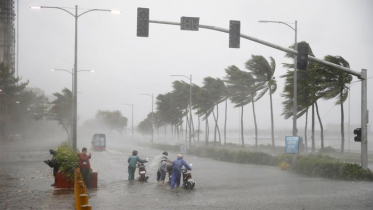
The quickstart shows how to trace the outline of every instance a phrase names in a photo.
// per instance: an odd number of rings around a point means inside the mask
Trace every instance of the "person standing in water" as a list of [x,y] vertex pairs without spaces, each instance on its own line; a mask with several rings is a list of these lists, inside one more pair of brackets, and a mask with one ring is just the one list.
[[190,166],[183,160],[183,156],[180,152],[177,157],[177,160],[173,161],[172,168],[171,188],[172,189],[174,189],[176,184],[176,187],[178,187],[180,186],[181,172],[182,166],[183,166],[189,170],[192,170]]
[[137,162],[144,163],[148,162],[147,161],[147,160],[140,159],[137,155],[138,155],[138,151],[134,150],[132,153],[132,154],[128,159],[128,164],[129,162],[128,169],[128,179],[129,181],[134,180],[134,175],[136,170],[136,166]]
[[89,188],[91,187],[90,178],[91,174],[90,170],[91,170],[90,166],[90,162],[89,159],[91,159],[91,154],[90,152],[88,156],[87,153],[87,148],[83,148],[81,153],[78,155],[79,159],[79,164],[83,179],[85,185]]
[[171,163],[173,162],[169,160],[167,156],[168,156],[168,152],[166,151],[162,153],[164,154],[163,155],[160,161],[161,161],[161,164],[158,170],[157,175],[157,180],[159,183],[160,181],[163,186],[165,178],[166,177],[167,169],[167,163]]

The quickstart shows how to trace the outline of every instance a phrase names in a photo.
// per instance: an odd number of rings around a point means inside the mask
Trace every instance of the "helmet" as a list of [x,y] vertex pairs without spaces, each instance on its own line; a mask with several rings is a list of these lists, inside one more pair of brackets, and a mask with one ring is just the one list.
[[166,151],[164,151],[163,154],[164,155],[168,156],[168,152]]
[[183,158],[183,154],[181,153],[180,152],[177,156],[180,158]]

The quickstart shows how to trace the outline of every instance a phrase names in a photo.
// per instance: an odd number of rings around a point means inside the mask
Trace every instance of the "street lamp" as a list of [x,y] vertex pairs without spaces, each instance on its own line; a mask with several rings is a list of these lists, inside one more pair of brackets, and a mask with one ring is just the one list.
[[154,100],[153,94],[149,95],[151,94],[140,94],[138,95],[143,95],[150,96],[152,99],[152,116],[151,114],[152,120],[151,119],[152,123],[152,138],[151,142],[153,143],[154,135],[154,121],[153,112],[154,114],[153,109],[153,98]]
[[[191,130],[192,114],[191,112],[192,108],[192,75],[189,76],[191,77],[188,77],[184,75],[169,75],[171,76],[175,76],[184,77],[188,79],[189,79],[190,83],[190,92],[189,90],[190,94],[189,107],[189,115],[190,113],[189,122],[189,146],[191,146],[191,138],[192,134]],[[194,137],[194,132],[193,135]]]
[[[294,55],[294,83],[293,109],[293,136],[297,136],[298,131],[297,130],[297,55]],[[258,22],[263,23],[277,23],[286,25],[292,29],[295,33],[295,41],[294,50],[297,51],[297,21],[293,22],[295,23],[290,23],[278,21],[271,21],[261,20]],[[289,24],[295,24],[295,27],[290,26]]]
[[[73,70],[71,71],[64,69],[50,69],[50,71],[61,71],[66,72],[70,74],[71,74],[72,78],[72,90],[71,90],[73,93],[74,89],[73,91],[74,83],[74,77]],[[79,70],[76,72],[88,72],[95,73],[95,71],[93,70]]]
[[120,12],[121,11],[113,10],[95,9],[91,9],[80,14],[78,14],[78,7],[76,4],[75,9],[75,14],[74,14],[67,10],[61,7],[36,6],[32,6],[29,8],[34,9],[57,9],[62,10],[66,12],[75,18],[75,41],[74,62],[74,73],[73,98],[73,128],[73,134],[72,132],[73,142],[72,147],[74,151],[77,149],[77,68],[78,64],[77,57],[77,52],[78,48],[77,43],[78,37],[77,39],[78,23],[78,18],[85,14],[89,12],[98,11],[110,12],[112,13],[119,14]]
[[133,137],[134,133],[133,134],[134,131],[133,130],[134,126],[133,128],[134,116],[134,111],[133,104],[124,104],[122,105],[127,105],[132,107],[132,133],[131,137],[133,141]]

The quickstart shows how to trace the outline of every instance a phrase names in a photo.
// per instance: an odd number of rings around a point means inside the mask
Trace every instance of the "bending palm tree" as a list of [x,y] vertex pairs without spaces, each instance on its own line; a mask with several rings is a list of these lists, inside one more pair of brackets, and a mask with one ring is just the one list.
[[[342,72],[330,67],[324,67],[326,74],[325,82],[322,82],[321,85],[323,89],[323,98],[328,99],[337,98],[336,105],[341,105],[341,138],[342,136],[341,143],[341,152],[344,153],[344,114],[343,105],[344,101],[348,98],[348,88],[347,84],[349,84],[352,80],[352,76],[346,73]],[[323,58],[327,61],[331,62],[344,67],[349,68],[349,64],[343,57],[339,56],[334,56],[328,55]]]
[[246,63],[246,68],[254,75],[255,79],[259,84],[258,85],[258,90],[262,91],[256,96],[255,101],[257,101],[260,99],[269,91],[270,100],[271,120],[271,132],[272,144],[273,148],[275,146],[274,135],[274,124],[273,113],[272,94],[276,92],[277,88],[277,84],[275,79],[273,76],[275,72],[276,66],[275,60],[271,57],[270,58],[270,63],[262,56],[252,55],[252,58],[248,61]]

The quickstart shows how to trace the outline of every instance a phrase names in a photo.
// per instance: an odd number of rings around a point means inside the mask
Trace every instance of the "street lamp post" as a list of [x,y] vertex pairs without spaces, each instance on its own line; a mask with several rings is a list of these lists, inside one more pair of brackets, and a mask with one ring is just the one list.
[[134,126],[133,128],[134,116],[134,109],[133,104],[124,104],[122,105],[127,105],[132,107],[132,132],[131,137],[133,141],[134,129],[133,131]]
[[[184,75],[169,75],[172,76],[176,76],[183,77],[187,78],[190,82],[190,88],[189,93],[190,91],[189,109],[189,116],[190,114],[189,121],[189,146],[191,146],[191,139],[192,133],[191,129],[192,115],[192,111],[191,113],[192,107],[192,75],[189,76],[191,77],[188,77]],[[194,137],[194,132],[193,135]]]
[[[297,136],[298,131],[297,128],[297,55],[294,55],[294,88],[293,93],[294,91],[293,102],[293,132],[292,130],[293,136]],[[286,25],[295,31],[295,39],[294,50],[297,51],[297,21],[293,22],[295,23],[289,23],[295,25],[295,27],[290,26],[288,23],[279,21],[269,21],[261,20],[258,22],[263,23],[277,23]]]
[[144,95],[148,96],[152,98],[152,111],[151,116],[152,120],[151,118],[152,124],[152,138],[151,143],[155,142],[154,141],[153,138],[154,140],[154,118],[153,113],[154,115],[153,107],[154,101],[153,103],[154,96],[153,94],[149,95],[151,94],[138,94],[140,95]]
[[78,47],[77,44],[78,18],[81,16],[89,12],[98,11],[103,11],[118,14],[120,13],[120,11],[114,10],[95,9],[91,9],[82,13],[78,15],[78,7],[76,4],[75,9],[75,15],[69,11],[61,7],[57,7],[39,6],[31,6],[31,9],[57,9],[62,10],[73,16],[75,19],[75,40],[74,61],[74,71],[73,75],[74,79],[73,92],[73,131],[72,136],[73,142],[72,147],[74,151],[77,149],[77,71],[77,65],[78,67],[77,58],[77,51]]

